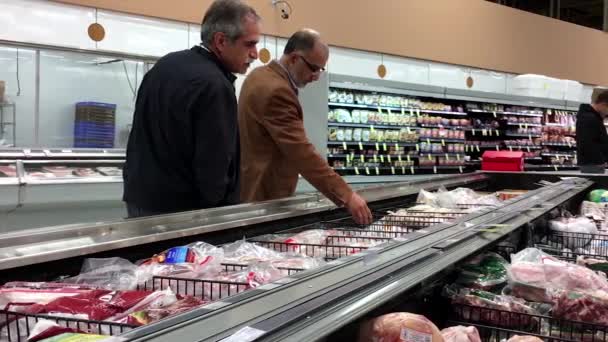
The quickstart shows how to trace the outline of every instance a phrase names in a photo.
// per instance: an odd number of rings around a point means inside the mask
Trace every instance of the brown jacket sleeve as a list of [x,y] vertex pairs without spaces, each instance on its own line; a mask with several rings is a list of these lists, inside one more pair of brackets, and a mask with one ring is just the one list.
[[269,97],[263,119],[263,124],[282,153],[290,160],[301,175],[336,205],[341,206],[348,202],[353,192],[349,185],[330,167],[325,159],[321,157],[307,138],[302,118],[299,116],[297,98],[287,89],[278,89]]

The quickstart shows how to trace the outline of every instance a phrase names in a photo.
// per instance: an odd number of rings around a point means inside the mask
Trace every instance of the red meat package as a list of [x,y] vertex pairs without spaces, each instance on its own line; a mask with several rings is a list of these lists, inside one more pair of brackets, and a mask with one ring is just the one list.
[[553,310],[553,316],[560,319],[570,320],[595,324],[608,325],[608,293],[601,291],[597,291],[590,293],[583,293],[571,291],[561,291],[560,294],[555,296],[555,304]]
[[467,327],[461,326],[454,326],[442,330],[441,332],[444,342],[482,342],[478,331],[476,327],[472,326]]
[[27,310],[27,313],[34,314],[45,314],[101,321],[119,313],[124,312],[138,303],[148,296],[151,292],[143,291],[120,291],[95,290],[69,297],[60,297],[46,304],[38,304],[30,306]]
[[9,311],[24,312],[29,307],[36,304],[45,304],[62,297],[66,297],[75,296],[88,293],[92,291],[90,288],[71,287],[65,284],[57,284],[53,286],[40,283],[38,288],[34,288],[26,285],[35,283],[9,283],[0,289],[0,309]]

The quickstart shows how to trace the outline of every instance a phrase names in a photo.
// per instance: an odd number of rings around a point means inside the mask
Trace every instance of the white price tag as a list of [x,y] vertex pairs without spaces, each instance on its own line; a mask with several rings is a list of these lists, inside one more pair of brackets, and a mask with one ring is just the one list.
[[375,167],[376,175],[379,175],[380,173],[379,168],[377,167]]
[[356,175],[360,175],[360,174],[359,170],[357,166],[354,167]]
[[255,340],[261,336],[266,333],[265,331],[249,327],[244,327],[238,331],[234,334],[226,338],[221,340],[220,342],[250,342]]
[[395,174],[395,169],[392,165],[391,167],[391,172],[394,176]]

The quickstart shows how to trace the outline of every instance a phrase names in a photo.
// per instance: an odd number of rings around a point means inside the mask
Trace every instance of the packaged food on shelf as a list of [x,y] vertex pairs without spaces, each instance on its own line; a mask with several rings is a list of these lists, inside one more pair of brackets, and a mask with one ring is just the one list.
[[422,315],[402,312],[390,313],[362,323],[360,327],[358,342],[391,341],[424,341],[443,342],[443,338],[441,333],[435,324]]
[[454,326],[441,330],[441,332],[444,342],[482,342],[478,331],[476,327],[472,326],[467,327],[461,326]]
[[339,141],[345,141],[345,133],[343,128],[338,128],[336,131],[336,139]]
[[0,176],[9,177],[16,177],[17,175],[17,171],[16,166],[12,165],[0,165]]
[[352,120],[351,115],[349,111],[345,109],[336,109],[335,111],[336,115],[336,119],[338,123],[352,123]]
[[362,141],[367,142],[371,141],[370,130],[368,129],[363,129],[362,132]]
[[376,140],[380,142],[384,142],[386,138],[385,135],[385,131],[383,130],[375,130],[376,132]]
[[122,169],[117,167],[96,167],[95,170],[106,176],[119,177],[123,176],[122,175]]
[[353,129],[349,128],[345,128],[347,129],[344,129],[344,140],[347,141],[352,141],[353,139]]
[[365,124],[367,124],[369,121],[369,111],[363,110],[362,109],[359,113],[359,115],[360,123]]
[[466,262],[459,269],[457,283],[466,287],[490,290],[498,285],[506,284],[508,279],[507,272],[507,268],[509,264],[503,257],[495,253],[488,252],[488,253],[479,254]]
[[329,110],[328,113],[328,122],[332,123],[337,121],[337,115],[335,110]]
[[360,123],[360,111],[358,110],[353,110],[351,113],[351,117],[352,123]]
[[535,336],[524,335],[522,336],[519,335],[515,335],[513,336],[506,341],[509,342],[544,342],[543,340]]

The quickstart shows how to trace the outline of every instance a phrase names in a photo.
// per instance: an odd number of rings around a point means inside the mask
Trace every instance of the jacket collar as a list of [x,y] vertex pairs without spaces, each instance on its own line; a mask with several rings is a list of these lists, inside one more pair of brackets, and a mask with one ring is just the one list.
[[212,61],[222,72],[228,81],[233,84],[237,77],[233,73],[229,72],[217,57],[214,53],[212,53],[209,49],[205,47],[200,45],[193,46],[191,50],[199,54],[208,60]]
[[276,72],[282,77],[288,81],[291,87],[297,95],[299,91],[292,77],[289,73],[287,69],[276,60],[274,60],[269,63],[269,67]]
[[581,104],[579,110],[582,111],[589,112],[594,114],[600,118],[603,122],[603,118],[600,113],[595,110],[590,104]]

